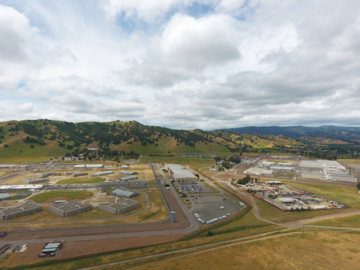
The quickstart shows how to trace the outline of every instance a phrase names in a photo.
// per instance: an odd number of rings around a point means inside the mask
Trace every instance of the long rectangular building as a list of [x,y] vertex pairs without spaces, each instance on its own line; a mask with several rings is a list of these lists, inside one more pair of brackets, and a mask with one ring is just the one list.
[[27,202],[19,206],[15,207],[0,208],[0,220],[8,220],[23,216],[24,216],[42,211],[42,206],[30,201]]
[[180,165],[176,164],[167,164],[163,167],[167,168],[167,170],[171,171],[174,179],[177,180],[197,181],[198,179],[199,178],[185,168]]
[[84,212],[91,211],[94,207],[90,204],[78,204],[76,199],[71,201],[69,201],[61,203],[53,204],[53,205],[49,207],[49,211],[61,217],[67,217],[76,215],[80,214]]
[[100,171],[102,172],[97,172],[91,175],[91,177],[97,177],[105,175],[113,174],[113,171]]

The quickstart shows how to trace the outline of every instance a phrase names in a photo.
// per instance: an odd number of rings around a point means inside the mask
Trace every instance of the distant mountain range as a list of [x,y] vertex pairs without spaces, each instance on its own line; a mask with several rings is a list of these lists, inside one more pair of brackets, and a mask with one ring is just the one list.
[[221,129],[221,131],[230,132],[241,134],[252,134],[275,135],[277,136],[282,135],[293,138],[308,141],[316,141],[316,138],[324,138],[328,139],[339,140],[350,143],[356,143],[360,142],[360,127],[352,127],[330,126],[311,127],[303,126],[289,126],[285,127],[275,126],[266,126],[262,127],[252,126],[248,126],[250,127],[245,127],[225,129]]

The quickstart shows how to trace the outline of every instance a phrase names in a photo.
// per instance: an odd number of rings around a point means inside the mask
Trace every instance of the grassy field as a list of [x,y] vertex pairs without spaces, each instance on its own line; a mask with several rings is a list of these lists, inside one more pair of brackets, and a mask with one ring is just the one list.
[[105,181],[107,179],[95,177],[93,178],[71,178],[58,181],[57,184],[65,184],[82,183],[96,183]]
[[166,220],[164,219],[169,218],[169,214],[166,207],[161,194],[159,190],[155,189],[152,189],[147,191],[149,197],[151,209],[139,215],[140,222],[157,221]]
[[290,179],[294,178],[294,174],[290,173],[280,173],[276,176],[286,178],[290,178]]
[[302,189],[324,197],[344,204],[353,207],[360,207],[360,199],[358,189],[355,187],[349,187],[337,186],[317,184],[305,183],[301,183],[293,181],[289,182],[283,181],[284,183],[300,189]]
[[76,199],[81,200],[91,197],[94,195],[92,192],[91,192],[83,190],[79,191],[49,191],[44,193],[38,194],[30,198],[32,201],[40,203],[50,202],[54,202],[56,200],[72,200]]
[[30,148],[30,144],[23,142],[21,138],[20,140],[10,142],[8,143],[9,147],[8,148],[0,147],[0,163],[24,163],[22,162],[33,163],[42,162],[43,160],[47,160],[56,156],[64,155],[67,153],[66,149],[60,148],[56,142],[45,140],[47,144],[43,146],[36,144],[35,143],[34,148]]
[[[159,270],[172,269],[182,270],[193,269],[205,270],[210,269],[324,269],[357,269],[360,261],[358,241],[360,241],[360,233],[326,232],[319,232],[317,233],[308,233],[304,235],[297,234],[280,236],[275,238],[234,245],[229,247],[220,247],[216,249],[188,255],[180,258],[172,258],[165,260],[159,257],[160,262],[146,264],[131,269],[145,270],[143,269],[155,269]],[[106,270],[119,269],[115,267],[111,267]]]
[[333,227],[341,227],[356,228],[360,228],[360,215],[358,214],[359,215],[354,215],[346,217],[339,218],[335,218],[311,223],[308,225],[328,226]]

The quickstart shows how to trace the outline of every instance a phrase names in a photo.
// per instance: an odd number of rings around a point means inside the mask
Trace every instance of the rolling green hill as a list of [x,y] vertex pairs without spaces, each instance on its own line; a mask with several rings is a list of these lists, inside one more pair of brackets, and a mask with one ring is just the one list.
[[108,157],[125,156],[135,157],[139,154],[148,155],[170,155],[185,153],[195,153],[224,155],[250,149],[274,149],[279,146],[285,146],[290,147],[302,144],[297,140],[284,136],[244,134],[237,134],[229,132],[208,132],[197,129],[193,130],[178,130],[155,126],[146,126],[135,121],[125,122],[118,121],[102,123],[98,122],[90,122],[74,123],[42,119],[38,120],[10,121],[0,123],[0,162],[4,163],[15,162],[40,162],[46,159],[68,155],[74,156],[83,155],[91,159],[96,152],[87,150],[88,147],[96,147],[102,150],[97,153]]

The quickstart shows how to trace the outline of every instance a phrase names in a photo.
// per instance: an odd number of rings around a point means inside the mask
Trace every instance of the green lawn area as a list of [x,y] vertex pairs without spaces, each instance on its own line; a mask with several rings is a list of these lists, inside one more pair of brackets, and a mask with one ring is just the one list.
[[93,178],[71,178],[59,181],[57,184],[65,184],[82,183],[94,183],[103,182],[107,179],[95,177]]
[[305,183],[301,183],[293,181],[289,182],[283,181],[284,183],[294,187],[314,193],[315,195],[319,195],[324,197],[344,204],[353,207],[360,207],[360,198],[358,190],[356,187],[351,187],[337,186],[317,184]]
[[327,226],[334,227],[341,227],[356,228],[360,228],[360,214],[356,214],[358,215],[348,216],[349,217],[336,218],[320,221],[308,224],[309,225]]
[[279,173],[277,176],[279,177],[288,178],[292,179],[294,176],[294,174],[290,173]]
[[40,203],[48,202],[52,202],[56,200],[73,200],[75,199],[82,200],[93,196],[93,193],[88,191],[82,190],[80,191],[51,191],[35,195],[29,199],[33,201]]

